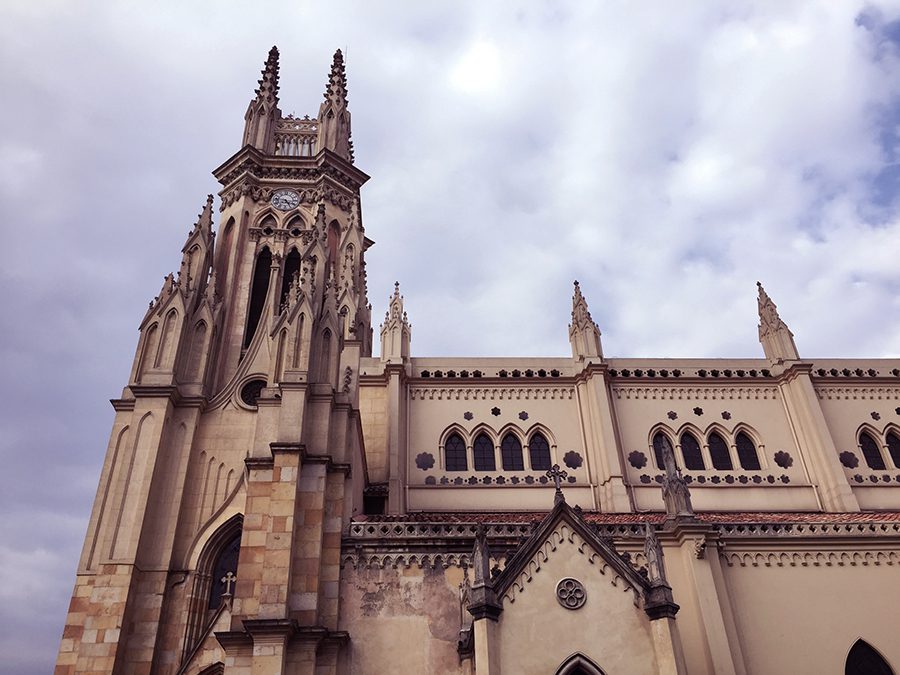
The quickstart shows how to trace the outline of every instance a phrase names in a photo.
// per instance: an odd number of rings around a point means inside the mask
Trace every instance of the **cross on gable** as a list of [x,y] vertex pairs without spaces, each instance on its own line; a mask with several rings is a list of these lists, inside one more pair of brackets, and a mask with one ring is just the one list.
[[567,478],[568,474],[567,471],[561,469],[558,464],[554,464],[551,469],[547,470],[545,475],[554,481],[555,489],[555,494],[554,503],[558,503],[565,500],[561,489],[561,483],[563,479]]

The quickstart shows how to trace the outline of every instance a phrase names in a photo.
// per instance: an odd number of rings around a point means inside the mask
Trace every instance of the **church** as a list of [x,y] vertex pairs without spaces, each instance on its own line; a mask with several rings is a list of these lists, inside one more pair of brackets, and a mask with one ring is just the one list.
[[575,282],[568,333],[572,355],[553,358],[417,357],[401,288],[377,290],[391,301],[375,337],[366,281],[366,252],[374,243],[363,226],[360,190],[370,177],[355,165],[344,58],[336,51],[317,116],[283,115],[279,107],[279,52],[272,48],[248,109],[239,150],[212,172],[222,189],[208,197],[185,242],[177,274],[169,274],[143,315],[132,369],[119,398],[57,659],[56,673],[149,673],[169,675],[378,674],[382,673],[768,675],[779,673],[887,675],[900,669],[900,359],[803,359],[773,299],[758,285],[760,359],[608,358],[583,289]]

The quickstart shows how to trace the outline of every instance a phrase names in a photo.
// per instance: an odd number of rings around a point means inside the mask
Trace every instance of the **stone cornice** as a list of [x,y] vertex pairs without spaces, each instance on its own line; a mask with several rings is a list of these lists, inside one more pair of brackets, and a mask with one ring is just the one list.
[[323,178],[328,178],[354,193],[369,180],[369,176],[338,155],[327,149],[323,150],[311,157],[268,155],[251,146],[247,145],[229,158],[212,172],[226,190],[243,176],[248,175],[258,180],[268,180],[313,181]]
[[[325,464],[327,472],[343,473],[348,476],[351,474],[351,465],[348,463],[335,462],[332,457],[325,455],[312,454],[307,452],[305,445],[301,443],[279,442],[270,443],[270,450],[274,456],[278,452],[289,453],[299,453],[302,463],[318,464],[317,463]],[[266,458],[271,462],[274,460]]]
[[110,399],[115,410],[134,410],[135,401],[140,398],[168,398],[175,406],[183,408],[195,408],[204,409],[207,403],[207,398],[198,396],[182,396],[177,385],[147,385],[133,384],[128,387],[135,399]]

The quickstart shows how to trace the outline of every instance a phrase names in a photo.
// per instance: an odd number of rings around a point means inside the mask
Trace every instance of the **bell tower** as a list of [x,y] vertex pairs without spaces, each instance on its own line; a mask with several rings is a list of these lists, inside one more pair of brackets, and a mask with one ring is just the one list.
[[371,310],[366,291],[365,250],[374,243],[364,235],[359,190],[369,177],[354,165],[345,70],[341,51],[335,52],[318,117],[283,116],[279,108],[279,51],[273,46],[246,114],[242,147],[212,173],[221,184],[218,227],[214,228],[214,198],[209,196],[184,245],[179,271],[167,276],[139,326],[139,340],[128,384],[114,404],[116,416],[86,538],[58,659],[57,673],[135,672],[334,673],[350,636],[337,630],[341,527],[361,505],[365,477],[357,385],[360,359],[372,354]]

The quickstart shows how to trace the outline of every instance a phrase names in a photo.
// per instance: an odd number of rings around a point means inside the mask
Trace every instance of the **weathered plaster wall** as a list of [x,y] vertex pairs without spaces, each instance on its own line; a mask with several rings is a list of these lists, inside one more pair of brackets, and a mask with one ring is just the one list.
[[450,673],[467,674],[471,672],[469,660],[461,665],[456,650],[460,626],[459,585],[463,578],[463,570],[457,567],[444,568],[439,565],[434,568],[414,566],[396,569],[360,568],[345,566],[342,571],[340,589],[340,629],[349,631],[351,638],[349,645],[350,672],[354,674],[373,673]]

